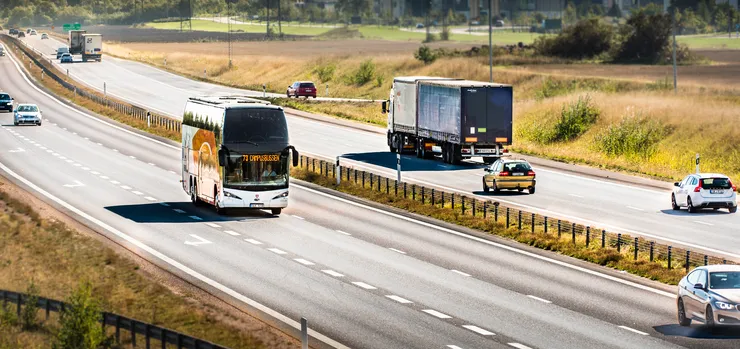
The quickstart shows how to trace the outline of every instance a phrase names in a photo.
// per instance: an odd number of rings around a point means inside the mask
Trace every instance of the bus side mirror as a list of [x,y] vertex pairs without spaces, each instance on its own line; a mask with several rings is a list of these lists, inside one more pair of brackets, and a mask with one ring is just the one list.
[[382,112],[383,114],[387,113],[387,101],[383,101],[382,104]]
[[292,163],[293,167],[297,167],[299,163],[299,154],[295,148],[291,148],[292,152]]
[[219,165],[222,166],[226,166],[227,162],[227,158],[226,149],[222,148],[220,150],[219,148],[218,155]]

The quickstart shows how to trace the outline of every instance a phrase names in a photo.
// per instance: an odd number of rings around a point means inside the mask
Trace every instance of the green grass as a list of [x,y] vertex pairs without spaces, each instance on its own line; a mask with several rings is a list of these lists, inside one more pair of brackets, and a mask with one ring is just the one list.
[[740,38],[736,38],[736,33],[733,33],[732,38],[728,38],[727,33],[722,34],[700,35],[680,36],[676,36],[677,42],[685,44],[692,49],[740,49]]
[[[292,35],[320,35],[332,29],[332,27],[312,27],[298,26],[287,24],[282,24],[282,33]],[[229,29],[226,23],[219,23],[208,20],[192,20],[192,30],[206,31],[225,32]],[[259,25],[257,24],[232,24],[232,31],[236,31],[241,30],[248,33],[264,33],[266,30],[266,24]],[[163,23],[147,23],[147,26],[157,29],[180,29],[180,22],[165,22]],[[277,31],[277,27],[274,29]]]

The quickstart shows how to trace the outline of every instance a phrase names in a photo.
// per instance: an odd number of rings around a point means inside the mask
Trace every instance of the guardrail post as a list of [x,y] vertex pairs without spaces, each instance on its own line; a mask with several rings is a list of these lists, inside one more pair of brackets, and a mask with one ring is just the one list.
[[690,266],[690,250],[686,250],[685,264],[685,268],[688,273]]
[[302,317],[301,320],[301,341],[302,349],[308,349],[308,332],[307,319]]
[[535,220],[536,216],[535,213],[532,213],[531,216],[531,232],[534,233],[535,231]]
[[634,259],[635,261],[638,259],[639,243],[639,238],[637,237],[635,237],[634,244]]
[[586,228],[586,246],[588,247],[590,244],[590,228],[588,225]]
[[464,216],[466,210],[465,209],[465,201],[466,197],[461,195],[461,212]]
[[145,325],[145,347],[146,349],[150,349],[150,326],[147,322]]
[[336,182],[337,186],[339,186],[341,182],[341,171],[340,158],[338,155],[336,158]]
[[150,111],[147,111],[146,116],[147,122],[147,126],[148,128],[151,127],[151,115]]
[[133,347],[136,347],[136,337],[135,324],[136,324],[135,320],[130,320],[130,328],[132,344]]
[[455,201],[455,195],[453,192],[451,195],[451,207],[454,211]]
[[518,230],[520,230],[521,232],[522,226],[522,211],[520,210],[518,210],[518,223],[517,221]]
[[654,261],[654,242],[652,241],[650,241],[649,256],[650,263]]
[[48,320],[50,315],[50,303],[51,303],[49,299],[45,299],[45,319]]
[[329,85],[327,82],[326,87],[326,95],[328,98],[329,94]]
[[435,189],[433,188],[431,188],[431,199],[430,197],[431,205],[434,206],[435,204]]
[[20,294],[17,294],[17,301],[16,305],[17,315],[19,318],[21,315],[21,310],[22,298]]
[[494,222],[496,222],[497,224],[499,213],[499,205],[496,203],[494,203]]
[[572,232],[572,243],[575,244],[576,242],[576,223],[572,223],[571,234]]
[[167,60],[168,59],[164,58],[164,65],[166,68],[167,64]]
[[617,251],[620,252],[621,252],[621,238],[622,234],[620,233],[618,234],[617,245]]
[[668,246],[668,268],[669,270],[672,269],[672,246]]
[[161,335],[161,349],[166,349],[166,343],[167,345],[166,336],[166,329],[161,329],[160,333]]
[[477,201],[474,197],[471,202],[471,213],[474,218],[476,215],[476,201]]
[[115,337],[116,343],[120,343],[120,317],[119,315],[115,315]]
[[416,201],[416,185],[414,184],[412,184],[412,200]]
[[727,264],[727,260],[725,259],[723,259],[723,263],[721,264]]
[[266,97],[266,84],[264,84],[262,85],[263,89],[263,97]]
[[483,203],[483,219],[485,220],[487,217],[487,213],[488,203],[489,202],[485,201]]
[[557,223],[557,233],[559,238],[560,238],[562,233],[561,224],[561,220],[558,220]]
[[403,185],[403,191],[404,199],[407,198],[407,183],[404,182]]
[[548,232],[548,217],[546,216],[544,216],[544,233],[547,234]]
[[510,225],[510,209],[508,206],[506,209],[506,228],[508,229]]
[[601,236],[601,248],[605,248],[606,246],[606,233],[605,229],[602,229]]
[[705,253],[704,258],[704,266],[707,266],[708,264],[708,257]]
[[206,70],[204,67],[203,74],[205,80],[207,77]]
[[423,186],[421,186],[421,200],[422,204],[425,203],[425,187]]
[[389,178],[386,177],[385,179],[386,189],[386,194],[389,194]]
[[69,78],[69,69],[66,69],[66,77]]
[[177,333],[177,348],[180,349],[182,348],[182,335],[181,333]]

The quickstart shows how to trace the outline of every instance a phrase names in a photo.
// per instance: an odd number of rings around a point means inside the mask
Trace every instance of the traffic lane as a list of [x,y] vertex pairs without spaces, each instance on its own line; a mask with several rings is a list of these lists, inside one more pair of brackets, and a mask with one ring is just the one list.
[[[16,99],[16,103],[36,103],[42,111],[43,123],[41,127],[56,126],[67,133],[64,137],[77,137],[88,142],[79,143],[87,147],[105,147],[109,149],[121,151],[126,148],[131,152],[126,155],[133,156],[148,164],[152,164],[178,172],[180,151],[179,147],[171,145],[166,145],[162,142],[154,141],[149,137],[138,134],[133,131],[121,131],[120,128],[112,127],[107,121],[102,118],[81,112],[58,101],[44,94],[28,83],[20,72],[12,59],[0,61],[0,72],[5,78],[3,84],[11,88],[6,90]],[[10,120],[12,125],[12,113]]]

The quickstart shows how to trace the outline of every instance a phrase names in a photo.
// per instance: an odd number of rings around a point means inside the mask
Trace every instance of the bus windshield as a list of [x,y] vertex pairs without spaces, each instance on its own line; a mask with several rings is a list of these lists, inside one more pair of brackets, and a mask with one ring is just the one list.
[[224,139],[224,144],[237,143],[277,143],[275,142],[287,143],[288,139],[288,133],[286,119],[282,110],[263,108],[239,108],[237,109],[227,109],[225,115],[223,131]]
[[263,187],[268,190],[287,188],[288,184],[288,156],[279,154],[236,154],[232,153],[228,159],[228,163],[225,169],[224,184],[225,188],[249,190],[258,190],[259,187]]

